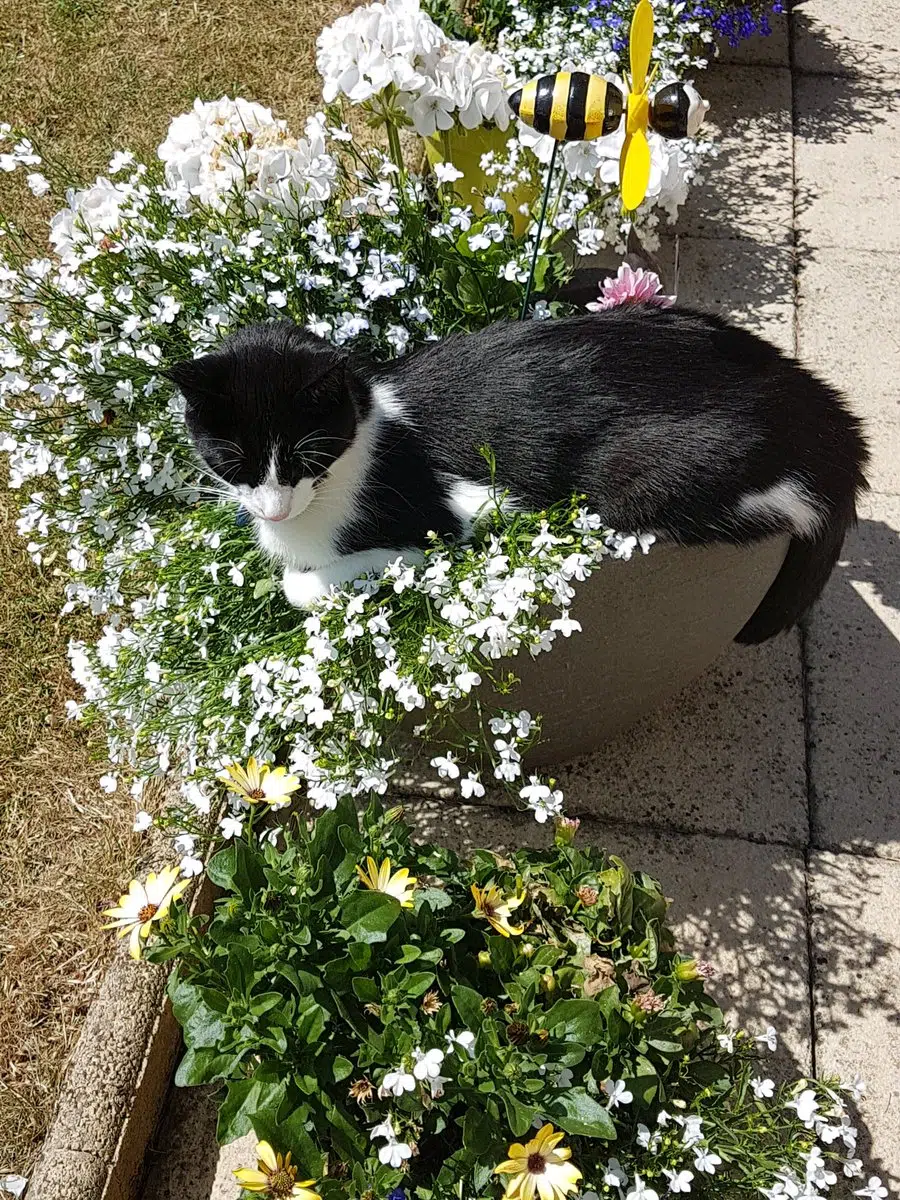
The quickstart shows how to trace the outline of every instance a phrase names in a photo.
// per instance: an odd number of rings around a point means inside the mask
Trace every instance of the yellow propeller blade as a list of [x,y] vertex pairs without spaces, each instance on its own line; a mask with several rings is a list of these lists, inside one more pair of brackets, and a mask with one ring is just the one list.
[[626,134],[620,161],[621,189],[624,212],[631,212],[638,208],[645,198],[650,179],[651,165],[651,154],[646,134],[642,128]]
[[631,75],[630,90],[635,93],[641,93],[646,86],[654,34],[653,7],[649,0],[639,0],[632,19],[629,42]]

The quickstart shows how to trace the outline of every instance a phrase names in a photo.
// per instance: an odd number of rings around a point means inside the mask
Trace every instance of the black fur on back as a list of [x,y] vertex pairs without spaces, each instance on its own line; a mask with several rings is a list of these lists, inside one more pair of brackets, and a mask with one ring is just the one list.
[[[262,476],[272,445],[296,446],[309,436],[325,435],[326,460],[368,414],[374,384],[390,391],[357,516],[340,535],[341,553],[376,547],[424,545],[427,530],[457,536],[462,526],[447,500],[446,477],[489,484],[488,468],[478,449],[488,444],[496,456],[497,484],[525,508],[536,510],[580,492],[590,507],[616,530],[655,533],[682,544],[744,543],[775,534],[792,533],[791,549],[776,582],[737,640],[757,643],[794,624],[821,593],[852,522],[868,455],[859,422],[835,390],[758,336],[698,311],[629,305],[602,313],[536,322],[502,322],[470,335],[451,336],[387,364],[358,361],[287,322],[248,327],[216,351],[175,378],[187,395],[189,428],[201,452],[224,443],[245,447],[244,476]],[[817,532],[798,533],[778,512],[741,511],[741,498],[787,482],[807,496],[822,520]],[[316,472],[300,463],[290,471]]]

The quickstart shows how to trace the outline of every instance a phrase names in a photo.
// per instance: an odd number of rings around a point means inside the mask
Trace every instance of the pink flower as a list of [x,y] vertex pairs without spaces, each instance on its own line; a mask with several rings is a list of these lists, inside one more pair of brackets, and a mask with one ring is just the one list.
[[624,262],[619,268],[615,279],[608,278],[602,282],[602,293],[598,301],[586,304],[586,308],[591,311],[603,311],[622,305],[645,303],[665,308],[671,307],[675,302],[675,297],[661,294],[662,284],[658,275],[651,271],[640,268],[634,269]]

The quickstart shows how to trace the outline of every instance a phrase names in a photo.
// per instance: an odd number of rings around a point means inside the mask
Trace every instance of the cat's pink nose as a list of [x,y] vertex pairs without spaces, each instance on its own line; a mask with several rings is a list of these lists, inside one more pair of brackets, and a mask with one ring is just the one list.
[[279,515],[274,515],[266,517],[265,519],[274,522],[280,522],[285,520],[290,515],[289,511]]

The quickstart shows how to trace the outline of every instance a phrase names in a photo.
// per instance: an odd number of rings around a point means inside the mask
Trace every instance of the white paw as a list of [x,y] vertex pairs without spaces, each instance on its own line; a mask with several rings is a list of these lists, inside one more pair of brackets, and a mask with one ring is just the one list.
[[283,575],[283,591],[290,604],[298,608],[304,609],[312,607],[316,602],[328,594],[332,584],[315,571],[300,571],[288,568]]

